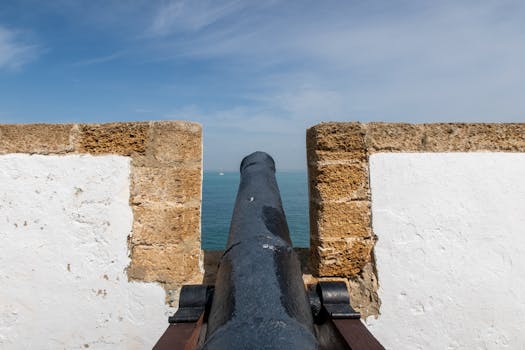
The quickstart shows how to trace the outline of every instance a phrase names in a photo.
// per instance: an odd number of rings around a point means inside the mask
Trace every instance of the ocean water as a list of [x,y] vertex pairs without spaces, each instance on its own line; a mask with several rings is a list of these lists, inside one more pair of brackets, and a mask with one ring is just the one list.
[[[224,172],[224,176],[217,172],[205,171],[203,177],[202,227],[202,249],[207,250],[224,249],[229,231],[232,214],[241,174],[237,172]],[[292,171],[278,172],[276,176],[280,191],[293,245],[297,247],[309,247],[308,199],[307,176],[306,171]]]

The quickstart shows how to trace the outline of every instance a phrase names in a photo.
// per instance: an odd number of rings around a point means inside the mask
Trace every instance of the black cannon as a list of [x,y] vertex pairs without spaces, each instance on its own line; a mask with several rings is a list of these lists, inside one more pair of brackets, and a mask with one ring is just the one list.
[[384,349],[360,322],[360,315],[351,308],[346,284],[342,282],[321,282],[306,289],[303,282],[300,263],[293,249],[276,179],[274,161],[267,153],[256,152],[243,159],[240,167],[241,177],[226,249],[220,260],[215,286],[197,285],[182,286],[178,310],[169,320],[170,326],[155,346],[154,350],[200,349],[207,350],[242,349]]

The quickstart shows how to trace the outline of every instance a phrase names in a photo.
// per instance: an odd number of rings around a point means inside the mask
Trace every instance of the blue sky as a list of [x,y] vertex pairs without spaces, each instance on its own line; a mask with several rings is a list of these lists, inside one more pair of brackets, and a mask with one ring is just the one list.
[[255,150],[265,150],[275,156],[279,169],[305,169],[304,129],[319,122],[338,120],[428,122],[451,121],[482,122],[525,122],[525,1],[491,1],[277,1],[210,1],[137,1],[1,0],[0,5],[0,123],[52,122],[94,122],[179,119],[203,123],[205,169],[237,169],[241,157]]

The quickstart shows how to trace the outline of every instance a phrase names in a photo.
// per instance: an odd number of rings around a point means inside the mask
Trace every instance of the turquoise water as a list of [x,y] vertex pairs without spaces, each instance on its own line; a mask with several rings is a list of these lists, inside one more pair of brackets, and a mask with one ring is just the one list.
[[[224,249],[229,231],[229,227],[239,183],[239,172],[225,172],[223,176],[216,172],[204,172],[203,181],[202,226],[202,246],[204,250]],[[308,199],[307,178],[306,171],[277,172],[277,179],[293,245],[297,247],[309,247]]]

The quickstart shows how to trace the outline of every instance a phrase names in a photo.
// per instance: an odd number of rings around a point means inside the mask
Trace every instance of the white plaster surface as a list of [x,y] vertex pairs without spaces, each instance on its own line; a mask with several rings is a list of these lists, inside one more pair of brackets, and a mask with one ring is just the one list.
[[384,153],[372,155],[370,161],[373,227],[378,239],[375,251],[380,288],[381,314],[378,319],[368,318],[367,323],[370,329],[388,349],[525,349],[525,154],[497,153],[460,153],[402,154]]
[[125,270],[129,263],[127,244],[127,238],[131,231],[132,213],[129,204],[129,184],[130,162],[128,157],[79,155],[65,156],[46,156],[13,154],[0,156],[0,349],[151,349],[166,328],[169,310],[165,304],[165,292],[159,285],[134,282],[128,282]]

